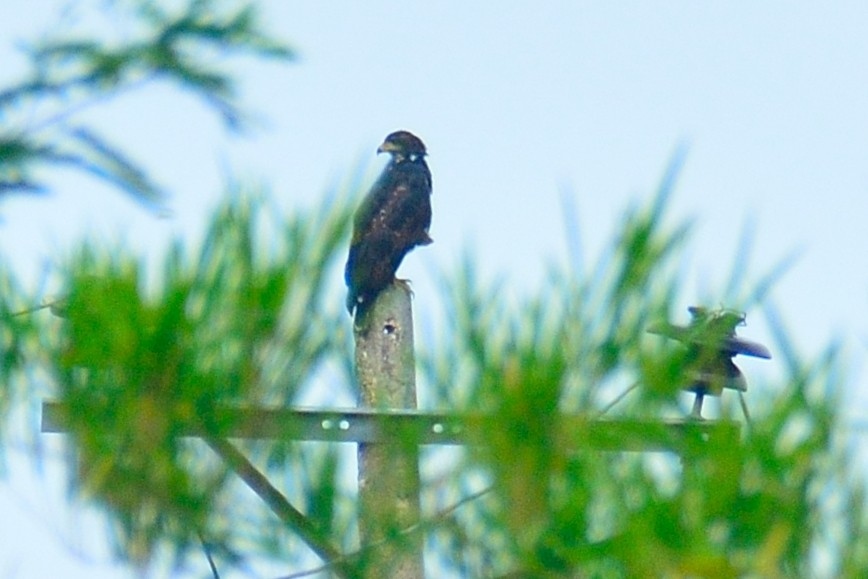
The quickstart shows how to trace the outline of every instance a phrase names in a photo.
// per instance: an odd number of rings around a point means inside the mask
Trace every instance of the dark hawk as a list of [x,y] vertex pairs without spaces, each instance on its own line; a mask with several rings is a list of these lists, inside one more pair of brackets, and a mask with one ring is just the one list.
[[432,186],[431,174],[425,161],[426,149],[421,139],[406,131],[397,131],[387,136],[377,153],[388,152],[391,156],[390,161],[356,212],[352,238],[345,270],[345,279],[349,289],[346,305],[350,314],[359,313],[371,303],[377,295],[395,280],[395,274],[405,255],[415,247],[432,243],[428,233],[432,216],[430,201]]

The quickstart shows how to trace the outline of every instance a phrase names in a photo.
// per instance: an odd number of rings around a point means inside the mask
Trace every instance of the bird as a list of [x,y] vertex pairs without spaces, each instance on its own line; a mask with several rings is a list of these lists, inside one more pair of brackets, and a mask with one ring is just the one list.
[[383,290],[396,280],[395,274],[406,254],[416,247],[428,245],[434,242],[429,235],[432,213],[430,200],[432,192],[432,176],[425,160],[427,153],[425,145],[416,135],[401,129],[388,135],[376,153],[388,153],[391,157],[387,165],[354,214],[353,229],[345,271],[345,279],[348,290],[346,305],[349,315],[361,316]]

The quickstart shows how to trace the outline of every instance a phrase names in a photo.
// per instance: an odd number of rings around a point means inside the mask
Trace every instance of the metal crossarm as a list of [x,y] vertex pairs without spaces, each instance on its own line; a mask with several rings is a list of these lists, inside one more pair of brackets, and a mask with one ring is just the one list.
[[[269,439],[352,443],[415,442],[421,445],[446,445],[483,444],[491,430],[500,427],[495,416],[480,414],[452,414],[405,410],[282,408],[225,407],[215,411],[212,418],[222,425],[220,435],[229,438]],[[737,439],[741,430],[739,422],[683,419],[667,420],[588,419],[578,415],[561,415],[555,418],[562,432],[576,434],[566,438],[578,449],[586,448],[613,451],[680,451],[689,443],[700,444],[713,438]],[[62,433],[67,431],[65,405],[47,400],[42,406],[42,433]],[[192,426],[182,435],[195,437],[205,434],[200,428]]]

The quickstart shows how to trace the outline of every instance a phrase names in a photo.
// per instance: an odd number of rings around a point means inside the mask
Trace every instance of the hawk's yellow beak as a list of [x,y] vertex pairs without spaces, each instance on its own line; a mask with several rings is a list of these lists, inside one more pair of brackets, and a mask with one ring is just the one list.
[[378,154],[386,152],[397,152],[398,148],[395,144],[389,141],[386,141],[378,147],[377,152]]

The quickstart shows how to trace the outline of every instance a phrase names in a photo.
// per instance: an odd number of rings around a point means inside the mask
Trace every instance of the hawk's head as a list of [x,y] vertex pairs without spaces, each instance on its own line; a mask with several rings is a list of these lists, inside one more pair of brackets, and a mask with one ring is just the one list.
[[393,155],[397,161],[403,158],[409,158],[412,160],[426,155],[426,151],[425,146],[419,138],[407,131],[397,131],[388,135],[383,143],[377,150],[378,153],[387,152]]

